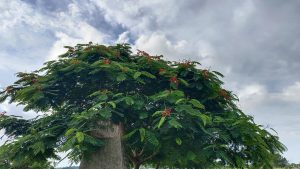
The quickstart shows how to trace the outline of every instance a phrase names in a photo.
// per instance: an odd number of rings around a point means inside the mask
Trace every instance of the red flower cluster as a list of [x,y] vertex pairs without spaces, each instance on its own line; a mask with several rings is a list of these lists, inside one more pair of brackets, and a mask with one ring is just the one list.
[[204,70],[203,69],[202,74],[204,78],[204,79],[208,79],[209,77],[209,71],[208,70]]
[[161,68],[158,70],[159,74],[165,73],[166,72],[165,69]]
[[145,56],[148,57],[146,56],[150,57],[150,56],[147,52],[139,50],[138,49],[137,55],[141,56]]
[[34,77],[31,81],[32,83],[36,83],[37,81],[36,77],[35,79]]
[[228,93],[225,89],[220,89],[219,91],[219,95],[227,100],[231,99],[230,98],[230,95]]
[[9,93],[10,92],[14,89],[13,88],[12,86],[9,86],[4,90]]
[[178,80],[176,76],[172,77],[171,76],[170,81],[171,83],[178,84]]
[[4,116],[4,115],[8,112],[4,111],[0,113],[0,117]]
[[172,109],[170,108],[164,108],[166,109],[162,112],[162,116],[167,117],[165,116],[170,116],[172,111]]
[[104,59],[103,62],[103,64],[107,64],[106,65],[110,64],[110,60],[108,59]]
[[183,61],[185,62],[179,63],[180,66],[184,68],[188,68],[194,64],[190,61],[188,60]]

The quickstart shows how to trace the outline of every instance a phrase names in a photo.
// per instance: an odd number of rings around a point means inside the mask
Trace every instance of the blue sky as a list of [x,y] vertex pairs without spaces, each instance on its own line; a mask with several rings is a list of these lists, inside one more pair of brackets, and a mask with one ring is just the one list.
[[[265,1],[257,0],[225,1],[213,0],[187,0],[183,1],[167,0],[153,0],[149,1],[141,0],[83,0],[0,0],[0,87],[4,87],[15,80],[15,73],[21,71],[31,71],[42,66],[43,62],[54,59],[66,50],[62,46],[92,41],[96,43],[110,44],[126,42],[132,44],[134,50],[139,49],[147,51],[153,55],[162,54],[169,60],[177,60],[190,59],[200,61],[203,67],[222,72],[225,76],[225,88],[230,89],[239,96],[240,100],[238,104],[246,113],[253,116],[256,122],[275,129],[278,133],[281,141],[287,146],[288,150],[284,155],[291,162],[300,163],[300,45],[300,1],[283,0],[273,0]],[[0,110],[30,118],[36,116],[34,112],[23,113],[22,108],[4,103],[0,105]]]

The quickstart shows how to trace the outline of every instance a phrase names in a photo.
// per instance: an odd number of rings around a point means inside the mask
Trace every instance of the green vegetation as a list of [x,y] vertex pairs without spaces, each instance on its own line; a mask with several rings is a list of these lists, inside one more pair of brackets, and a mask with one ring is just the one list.
[[261,126],[254,123],[253,118],[244,114],[236,105],[237,97],[229,91],[222,88],[223,83],[218,77],[224,77],[221,73],[200,68],[199,63],[191,61],[173,62],[163,60],[161,56],[150,56],[147,52],[140,51],[134,55],[127,44],[112,46],[95,45],[91,44],[80,44],[74,47],[67,46],[68,51],[56,60],[47,62],[41,69],[30,73],[17,73],[18,80],[12,85],[0,92],[0,102],[7,100],[24,106],[24,111],[31,110],[44,113],[44,115],[28,120],[19,117],[2,114],[0,118],[0,128],[5,130],[5,134],[11,139],[0,147],[0,166],[7,169],[50,168],[48,161],[52,159],[59,159],[57,152],[68,152],[67,157],[74,162],[79,162],[83,157],[105,145],[105,141],[94,136],[93,132],[99,130],[99,121],[107,121],[124,126],[123,145],[127,161],[127,165],[136,169],[143,165],[151,166],[157,168],[204,168],[215,167],[219,165],[241,168],[252,167],[272,168],[273,161],[277,153],[284,151],[285,147],[278,141],[278,137],[272,134]]

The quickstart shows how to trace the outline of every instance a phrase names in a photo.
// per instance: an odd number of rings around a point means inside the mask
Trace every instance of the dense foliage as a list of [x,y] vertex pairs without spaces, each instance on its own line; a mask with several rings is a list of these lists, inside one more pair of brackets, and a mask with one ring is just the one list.
[[242,168],[247,166],[271,168],[273,158],[275,153],[281,152],[286,148],[278,141],[278,137],[273,135],[259,125],[255,124],[252,117],[245,115],[235,104],[238,98],[229,91],[222,88],[221,73],[200,68],[199,63],[190,61],[174,62],[163,60],[161,56],[151,56],[145,52],[141,51],[133,55],[128,44],[112,46],[90,44],[80,44],[74,47],[67,46],[68,51],[56,60],[47,62],[41,69],[30,73],[17,73],[18,79],[13,85],[9,86],[0,93],[0,102],[7,100],[24,106],[24,111],[33,110],[39,112],[45,112],[43,116],[28,120],[13,116],[2,114],[0,118],[0,128],[5,130],[5,134],[9,136],[10,140],[0,147],[0,165],[10,168],[39,168],[32,165],[46,165],[50,159],[59,159],[57,152],[67,152],[70,159],[75,162],[79,162],[83,154],[94,150],[98,147],[105,146],[105,142],[99,138],[95,138],[91,133],[99,128],[99,121],[110,121],[116,124],[122,124],[124,129],[123,146],[128,164],[137,168],[141,165],[148,165],[158,167],[195,168],[207,168],[215,164],[220,164]]

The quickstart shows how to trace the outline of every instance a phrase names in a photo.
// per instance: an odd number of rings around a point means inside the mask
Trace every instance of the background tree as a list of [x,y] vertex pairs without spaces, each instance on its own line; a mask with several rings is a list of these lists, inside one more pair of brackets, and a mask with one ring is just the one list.
[[13,116],[1,115],[0,126],[11,139],[1,147],[0,160],[4,166],[8,164],[11,168],[26,166],[31,169],[33,163],[44,164],[51,159],[58,159],[57,152],[67,152],[67,157],[74,162],[81,162],[80,168],[107,169],[123,168],[123,165],[137,169],[142,165],[152,166],[158,168],[162,167],[185,168],[206,168],[216,164],[238,167],[242,168],[247,166],[271,168],[274,154],[284,151],[285,147],[278,141],[278,137],[270,133],[261,126],[254,123],[253,118],[244,114],[235,104],[237,97],[229,91],[222,88],[221,73],[199,68],[199,63],[190,61],[174,62],[163,60],[161,56],[151,56],[142,50],[133,55],[128,44],[112,46],[90,44],[79,44],[74,47],[67,46],[68,51],[56,60],[48,62],[39,70],[29,73],[17,73],[18,79],[13,85],[9,86],[0,93],[0,101],[8,100],[24,106],[24,111],[33,110],[39,112],[45,112],[43,116],[28,120]]
[[279,154],[275,154],[273,161],[274,164],[272,164],[276,167],[283,168],[287,168],[289,165],[288,160],[284,157]]

